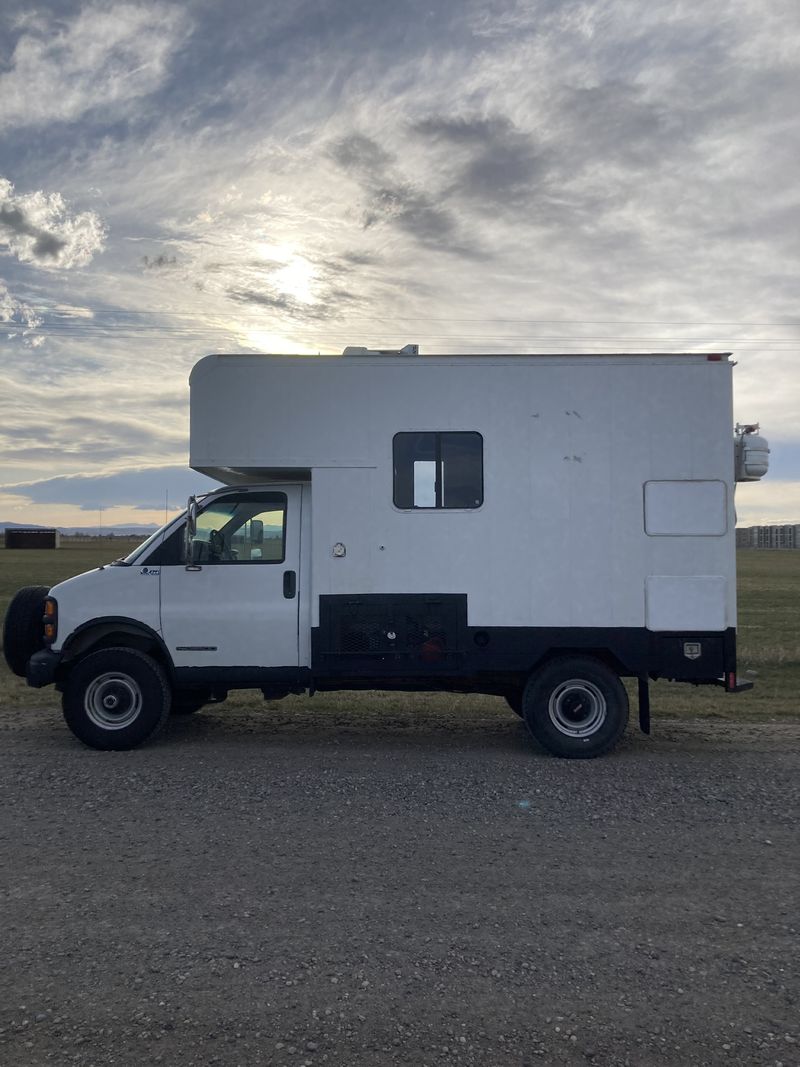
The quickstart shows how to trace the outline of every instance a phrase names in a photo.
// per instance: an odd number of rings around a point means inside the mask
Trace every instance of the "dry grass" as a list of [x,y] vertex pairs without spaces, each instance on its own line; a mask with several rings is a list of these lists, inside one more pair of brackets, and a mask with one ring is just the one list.
[[[800,551],[772,551],[744,550],[739,552],[739,675],[750,669],[757,673],[755,690],[732,697],[715,688],[660,682],[651,687],[654,716],[713,716],[731,719],[765,719],[800,715]],[[335,717],[383,716],[410,729],[424,722],[429,729],[434,728],[438,716],[471,719],[498,714],[505,704],[496,698],[442,694],[348,693],[318,695],[311,703],[297,697],[283,704],[288,714],[298,713],[307,706],[316,713],[324,712]],[[20,586],[32,584],[50,585],[129,552],[136,542],[96,540],[67,542],[60,550],[0,550],[0,613],[4,614],[10,597]],[[4,663],[0,664],[0,707],[43,707],[55,703],[53,689],[32,690],[8,672]],[[245,692],[232,694],[229,702],[239,706],[262,705],[260,694]]]

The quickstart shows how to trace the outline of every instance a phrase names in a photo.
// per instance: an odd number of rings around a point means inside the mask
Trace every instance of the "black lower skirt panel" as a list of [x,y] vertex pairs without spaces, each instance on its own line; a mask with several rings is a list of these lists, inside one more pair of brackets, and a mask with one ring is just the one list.
[[366,594],[355,596],[320,596],[320,626],[312,630],[312,673],[319,688],[341,688],[349,678],[348,687],[378,687],[378,680],[397,688],[462,688],[501,692],[514,685],[544,659],[560,654],[581,653],[600,657],[622,675],[712,683],[735,671],[735,631],[731,628],[721,632],[654,633],[642,627],[468,627],[466,594]]

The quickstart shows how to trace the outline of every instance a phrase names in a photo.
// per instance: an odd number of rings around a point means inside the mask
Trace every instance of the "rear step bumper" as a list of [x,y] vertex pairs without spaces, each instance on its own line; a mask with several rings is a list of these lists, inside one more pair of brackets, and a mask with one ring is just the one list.
[[754,682],[750,680],[741,681],[732,671],[720,682],[728,693],[740,693],[754,689]]

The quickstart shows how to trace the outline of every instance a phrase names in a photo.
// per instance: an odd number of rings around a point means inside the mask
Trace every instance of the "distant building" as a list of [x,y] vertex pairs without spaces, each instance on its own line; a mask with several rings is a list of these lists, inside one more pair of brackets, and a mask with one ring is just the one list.
[[20,527],[5,528],[5,549],[56,549],[60,547],[60,532],[54,528],[40,528],[28,529]]
[[736,529],[736,547],[767,549],[800,549],[800,523],[795,524],[763,525],[741,528]]

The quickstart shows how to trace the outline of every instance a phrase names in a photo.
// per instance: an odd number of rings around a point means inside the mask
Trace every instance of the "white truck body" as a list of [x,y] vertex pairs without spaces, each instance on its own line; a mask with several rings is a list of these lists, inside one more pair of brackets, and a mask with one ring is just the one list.
[[57,633],[28,668],[30,684],[61,683],[91,651],[130,645],[159,664],[175,693],[258,686],[267,695],[321,688],[385,688],[469,690],[506,695],[539,738],[536,723],[545,716],[544,744],[563,755],[594,754],[610,746],[606,730],[616,696],[604,675],[638,677],[641,724],[648,728],[647,679],[666,677],[736,690],[735,482],[764,474],[768,448],[752,427],[732,429],[732,364],[725,355],[442,356],[368,353],[331,358],[219,355],[200,360],[191,374],[190,466],[226,484],[200,501],[196,517],[180,516],[119,565],[73,579],[49,591],[58,613]]
[[[290,476],[311,488],[311,573],[303,577],[313,628],[319,624],[319,596],[358,593],[468,593],[468,624],[485,627],[645,627],[651,630],[722,629],[736,624],[734,478],[731,417],[731,363],[691,355],[660,357],[341,357],[328,360],[215,355],[200,362],[191,375],[191,467],[230,484],[263,483]],[[477,509],[397,508],[393,502],[393,437],[397,432],[472,431],[483,436],[484,500]],[[331,555],[336,543],[347,546],[344,558]]]

